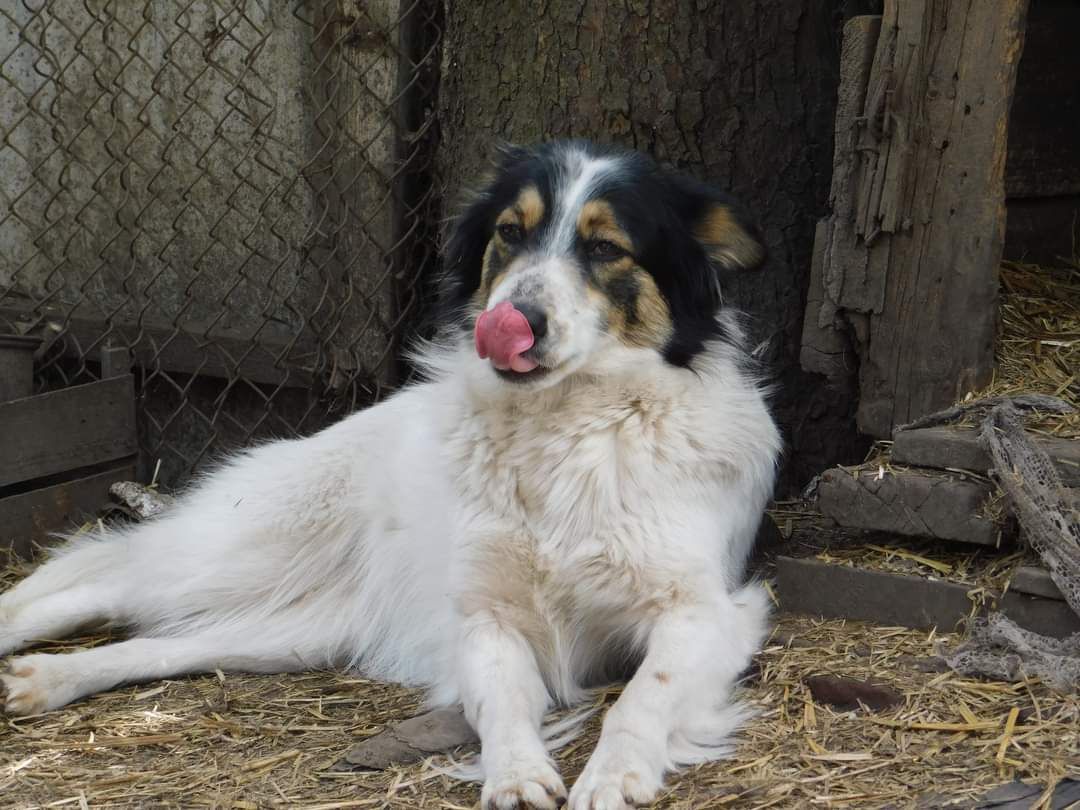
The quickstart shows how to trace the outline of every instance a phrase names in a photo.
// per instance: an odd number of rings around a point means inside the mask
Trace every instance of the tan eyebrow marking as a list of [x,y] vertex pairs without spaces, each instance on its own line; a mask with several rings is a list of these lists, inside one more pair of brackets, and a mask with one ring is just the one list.
[[535,186],[531,185],[522,189],[513,205],[503,210],[496,221],[496,225],[511,224],[519,224],[528,231],[533,230],[543,219],[545,208],[541,195]]
[[619,224],[611,205],[606,200],[590,200],[582,208],[578,221],[578,233],[584,240],[603,240],[610,241],[629,252],[633,251],[633,242]]

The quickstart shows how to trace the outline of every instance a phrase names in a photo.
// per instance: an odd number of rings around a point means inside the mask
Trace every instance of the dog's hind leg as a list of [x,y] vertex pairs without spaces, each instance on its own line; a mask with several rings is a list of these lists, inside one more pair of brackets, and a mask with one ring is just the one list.
[[139,683],[173,676],[219,670],[258,673],[288,672],[330,666],[332,645],[322,643],[316,633],[292,633],[268,620],[266,626],[234,629],[227,633],[213,630],[188,636],[139,638],[66,654],[32,654],[11,659],[0,680],[6,691],[5,709],[11,715],[29,715],[53,710],[81,698],[126,683]]
[[10,654],[36,641],[60,639],[70,635],[81,628],[109,623],[111,616],[111,600],[107,589],[100,585],[83,585],[49,595],[33,601],[26,607],[6,613],[0,605],[0,657]]
[[86,542],[42,564],[28,577],[0,596],[0,657],[16,651],[36,639],[64,637],[84,626],[120,621],[117,611],[125,589],[124,543],[109,540]]

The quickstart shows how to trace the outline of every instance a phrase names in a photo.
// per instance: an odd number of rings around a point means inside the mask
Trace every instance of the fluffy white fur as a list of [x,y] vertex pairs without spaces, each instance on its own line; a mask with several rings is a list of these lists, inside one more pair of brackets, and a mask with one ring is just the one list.
[[42,637],[57,638],[91,622],[130,627],[132,639],[66,655],[33,654],[12,658],[2,679],[9,714],[41,713],[118,684],[216,669],[279,673],[317,667],[355,667],[372,677],[429,687],[434,704],[461,703],[482,740],[483,802],[488,808],[555,808],[567,794],[540,734],[541,720],[551,706],[579,701],[584,686],[627,659],[641,660],[637,673],[605,719],[599,744],[569,797],[572,810],[609,810],[652,799],[668,769],[718,756],[742,714],[729,695],[767,629],[767,600],[758,586],[740,586],[746,558],[771,489],[779,439],[758,387],[724,345],[711,346],[687,369],[670,366],[652,349],[628,347],[596,328],[570,373],[548,377],[543,386],[508,384],[466,344],[427,352],[431,378],[308,439],[273,442],[238,455],[192,488],[171,512],[146,525],[75,538],[28,578],[0,597],[0,656]]

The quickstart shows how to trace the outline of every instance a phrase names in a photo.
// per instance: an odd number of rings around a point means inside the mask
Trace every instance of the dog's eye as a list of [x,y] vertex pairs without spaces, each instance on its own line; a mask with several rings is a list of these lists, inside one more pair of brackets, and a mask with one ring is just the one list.
[[586,250],[588,256],[599,261],[612,261],[625,255],[626,251],[618,245],[608,240],[594,240],[587,243]]
[[507,223],[498,226],[497,231],[501,239],[508,245],[514,245],[523,241],[525,234],[524,230],[521,225]]

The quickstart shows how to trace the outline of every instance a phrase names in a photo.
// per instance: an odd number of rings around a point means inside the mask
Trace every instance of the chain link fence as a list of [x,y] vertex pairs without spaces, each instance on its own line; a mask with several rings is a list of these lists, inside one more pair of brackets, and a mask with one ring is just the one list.
[[180,483],[210,455],[263,437],[305,434],[384,395],[405,373],[398,355],[424,304],[423,281],[432,263],[439,206],[433,172],[442,9],[440,0],[14,0],[0,5],[0,330],[44,335],[36,366],[38,391],[99,379],[102,349],[128,349],[138,379],[141,459],[169,486]]

